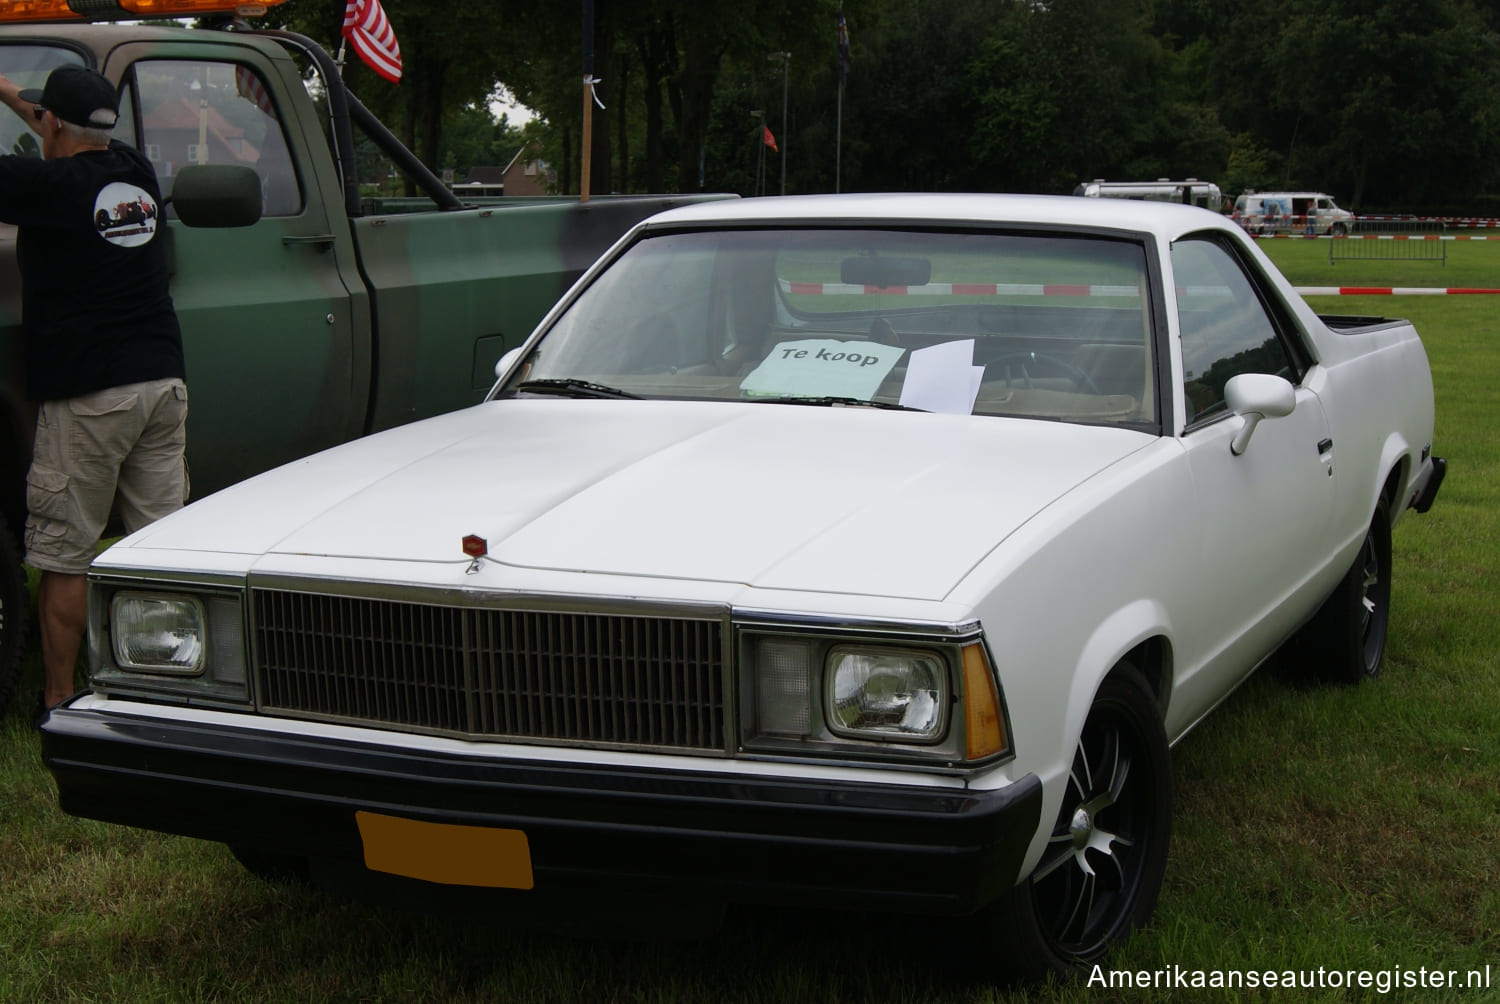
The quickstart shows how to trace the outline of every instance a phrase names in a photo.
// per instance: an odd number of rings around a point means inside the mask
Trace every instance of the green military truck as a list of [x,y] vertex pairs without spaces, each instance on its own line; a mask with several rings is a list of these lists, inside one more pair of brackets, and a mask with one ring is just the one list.
[[[183,329],[191,400],[187,452],[194,498],[338,442],[476,402],[493,382],[495,362],[523,339],[580,272],[636,220],[671,205],[706,196],[504,200],[465,206],[345,89],[330,55],[309,38],[287,32],[252,30],[226,10],[217,29],[96,21],[192,13],[235,0],[148,0],[12,0],[0,6],[0,70],[22,87],[41,87],[52,68],[69,62],[94,67],[120,86],[121,116],[116,136],[141,148],[156,165],[166,206],[175,303]],[[25,482],[35,413],[24,396],[15,228],[0,224],[0,711],[14,692],[26,626],[26,591],[17,547],[25,516]],[[371,142],[427,195],[425,200],[362,200],[356,163]],[[0,151],[40,154],[35,137],[16,116],[0,108]]]

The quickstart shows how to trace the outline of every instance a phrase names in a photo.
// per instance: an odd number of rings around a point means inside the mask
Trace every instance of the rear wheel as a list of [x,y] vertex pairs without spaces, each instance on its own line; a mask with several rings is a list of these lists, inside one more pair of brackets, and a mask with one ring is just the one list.
[[1067,976],[1103,958],[1128,933],[1145,922],[1153,912],[1163,877],[1170,834],[1171,792],[1170,756],[1157,704],[1142,676],[1129,666],[1115,670],[1103,683],[1089,712],[1073,758],[1063,802],[1041,861],[1031,875],[983,914],[986,946],[977,957],[999,957],[1009,974],[1025,979],[1040,979],[1051,973]]
[[4,712],[15,693],[20,673],[20,662],[24,652],[28,627],[28,596],[25,572],[15,540],[4,520],[0,520],[0,716]]
[[1391,590],[1391,534],[1388,504],[1383,499],[1378,505],[1353,563],[1338,586],[1303,632],[1301,657],[1310,676],[1338,683],[1355,684],[1378,675],[1382,665],[1387,636]]

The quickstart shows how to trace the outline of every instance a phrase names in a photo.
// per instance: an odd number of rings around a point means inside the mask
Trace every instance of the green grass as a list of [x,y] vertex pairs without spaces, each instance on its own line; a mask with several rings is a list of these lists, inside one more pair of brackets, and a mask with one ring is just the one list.
[[[1443,241],[1447,249],[1446,263],[1433,260],[1337,260],[1330,264],[1328,239],[1261,239],[1258,244],[1297,286],[1368,286],[1494,288],[1500,287],[1500,236],[1482,241]],[[1371,253],[1400,242],[1359,240],[1359,251]]]
[[[1412,317],[1426,340],[1438,391],[1438,450],[1452,466],[1433,512],[1405,517],[1395,530],[1395,588],[1386,668],[1379,680],[1354,689],[1303,687],[1267,672],[1252,679],[1175,751],[1176,806],[1168,873],[1154,920],[1111,963],[1120,970],[1451,969],[1491,969],[1491,991],[1405,990],[1396,993],[1264,990],[1254,993],[1122,992],[1077,985],[1013,994],[959,977],[940,978],[914,964],[957,920],[936,921],[922,938],[883,918],[752,911],[731,913],[722,932],[704,942],[590,940],[372,908],[312,890],[270,885],[251,878],[217,845],[74,819],[60,812],[27,718],[40,676],[33,656],[19,698],[0,727],[0,1001],[676,1001],[941,1002],[1188,1000],[1500,1000],[1500,661],[1494,656],[1500,591],[1500,451],[1494,432],[1500,400],[1500,297],[1317,298],[1322,312],[1384,314]],[[1447,266],[1367,262],[1344,285],[1500,285],[1500,242],[1456,242]],[[1320,241],[1265,241],[1298,285],[1327,285],[1328,264],[1302,253]]]

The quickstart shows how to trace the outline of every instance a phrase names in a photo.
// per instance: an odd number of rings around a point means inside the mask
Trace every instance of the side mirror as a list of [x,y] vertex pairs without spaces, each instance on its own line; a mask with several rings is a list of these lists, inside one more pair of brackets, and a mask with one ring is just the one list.
[[503,377],[511,368],[520,356],[522,349],[521,347],[516,347],[504,353],[496,363],[495,368],[495,375],[497,380]]
[[172,192],[168,199],[183,224],[190,227],[213,228],[228,228],[249,226],[260,220],[262,211],[262,189],[259,175],[253,168],[237,165],[191,165],[181,169],[173,181]]
[[1263,419],[1282,417],[1291,414],[1295,406],[1295,392],[1290,382],[1281,377],[1269,374],[1248,373],[1234,376],[1225,385],[1225,401],[1230,410],[1244,419],[1243,424],[1231,442],[1231,452],[1236,456],[1244,454],[1256,425]]

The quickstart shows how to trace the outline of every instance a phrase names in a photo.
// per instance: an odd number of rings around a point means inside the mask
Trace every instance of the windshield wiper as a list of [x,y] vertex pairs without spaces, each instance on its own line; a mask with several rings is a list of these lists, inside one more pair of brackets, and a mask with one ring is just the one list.
[[848,407],[859,407],[880,409],[925,412],[926,410],[896,403],[841,396],[802,396],[789,395],[772,397],[749,397],[744,399],[760,403],[789,404],[798,404],[833,407],[837,406]]
[[516,386],[515,391],[583,398],[602,398],[640,400],[639,396],[620,389],[588,381],[570,378],[551,378],[524,381]]

